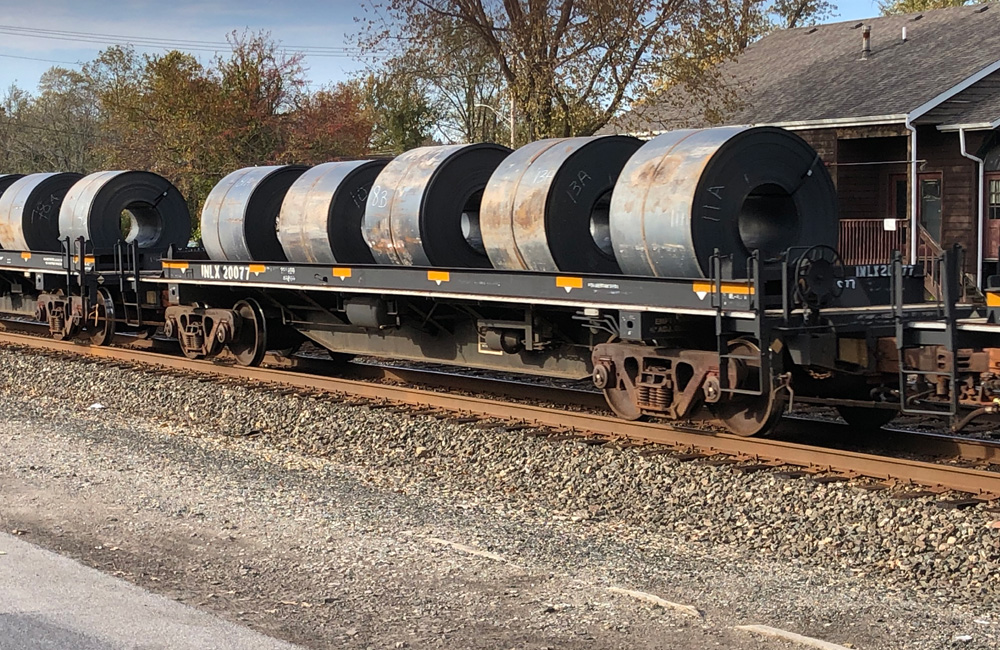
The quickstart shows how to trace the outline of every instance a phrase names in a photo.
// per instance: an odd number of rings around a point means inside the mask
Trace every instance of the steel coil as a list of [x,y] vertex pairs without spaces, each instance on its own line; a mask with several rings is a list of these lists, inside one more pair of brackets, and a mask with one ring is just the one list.
[[306,171],[291,185],[283,200],[277,227],[279,241],[288,260],[300,263],[370,264],[376,262],[362,234],[362,224],[371,187],[388,160],[363,160],[324,163]]
[[14,181],[0,197],[0,246],[7,250],[61,251],[59,224],[59,212],[63,199],[73,184],[83,177],[79,173],[37,173],[27,175]]
[[[111,250],[120,241],[135,242],[141,250],[163,252],[170,246],[185,246],[191,234],[190,214],[183,196],[168,180],[154,173],[141,171],[103,171],[88,175],[73,185],[64,198],[59,215],[59,236],[74,239],[84,236],[91,251]],[[123,217],[129,220],[123,224]]]
[[[24,176],[23,174],[5,174],[0,176],[0,196],[15,182]],[[0,249],[2,249],[1,245]]]
[[838,232],[836,192],[828,172],[814,149],[796,134],[774,127],[723,127],[710,129],[673,131],[645,143],[625,165],[613,194],[610,215],[611,237],[623,273],[672,277],[711,277],[710,260],[714,250],[731,258],[734,274],[745,275],[748,256],[755,250],[770,258],[792,247],[822,244],[836,247]]
[[239,169],[224,177],[210,192],[203,207],[201,217],[201,230],[203,245],[210,258],[219,261],[286,261],[286,257],[277,236],[276,225],[284,195],[292,184],[308,168],[299,166],[263,166]]
[[612,191],[621,169],[642,144],[639,139],[623,136],[550,139],[534,142],[520,148],[504,160],[491,177],[484,193],[480,214],[483,243],[494,268],[551,272],[561,271],[605,273],[619,273],[610,235],[609,212]]
[[0,196],[4,192],[16,181],[24,177],[24,174],[0,174]]
[[482,243],[479,225],[479,212],[482,195],[491,174],[510,152],[508,148],[493,144],[482,143],[469,145],[451,145],[419,148],[404,153],[393,160],[383,169],[373,185],[364,219],[364,235],[376,261],[384,264],[475,268],[489,268],[491,264]]

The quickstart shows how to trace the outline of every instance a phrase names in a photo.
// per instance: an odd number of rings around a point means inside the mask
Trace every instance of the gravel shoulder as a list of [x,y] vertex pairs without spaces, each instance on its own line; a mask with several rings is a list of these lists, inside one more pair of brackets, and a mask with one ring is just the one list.
[[[989,525],[1000,516],[986,509],[942,510],[923,499],[900,501],[847,484],[820,485],[764,473],[748,474],[615,448],[569,443],[292,395],[261,387],[216,383],[0,350],[0,528],[169,597],[307,647],[556,648],[777,648],[793,646],[736,632],[734,625],[761,623],[857,648],[1000,648],[1000,530]],[[608,587],[638,590],[703,610],[702,618],[614,593]]]

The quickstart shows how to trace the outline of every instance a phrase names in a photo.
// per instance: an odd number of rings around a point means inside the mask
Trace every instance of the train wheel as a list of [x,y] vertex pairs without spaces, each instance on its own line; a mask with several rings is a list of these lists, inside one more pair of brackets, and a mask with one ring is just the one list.
[[638,372],[634,359],[627,359],[621,368],[613,370],[608,365],[600,364],[595,366],[593,379],[596,386],[602,389],[607,403],[614,413],[624,419],[633,421],[645,418],[638,404],[638,397],[634,379]]
[[264,357],[267,349],[267,329],[266,320],[259,304],[254,300],[241,300],[234,305],[233,309],[240,317],[241,321],[235,337],[229,344],[229,348],[236,358],[238,364],[245,366],[259,366]]
[[[785,402],[783,395],[777,395],[766,386],[761,395],[736,394],[726,397],[709,407],[714,416],[733,434],[746,437],[760,435],[771,429],[780,418]],[[759,366],[751,359],[734,359],[729,362],[737,366],[730,372],[731,384],[747,390],[761,390],[759,383]],[[752,342],[745,340],[733,341],[730,350],[732,354],[750,357],[760,356],[759,348]]]
[[890,422],[898,415],[898,411],[894,409],[883,409],[863,407],[845,406],[836,406],[838,414],[853,428],[863,431],[867,431],[874,432]]
[[110,344],[116,332],[116,312],[112,296],[106,288],[102,287],[97,289],[97,299],[92,312],[92,316],[88,320],[87,328],[90,333],[90,344],[102,346]]

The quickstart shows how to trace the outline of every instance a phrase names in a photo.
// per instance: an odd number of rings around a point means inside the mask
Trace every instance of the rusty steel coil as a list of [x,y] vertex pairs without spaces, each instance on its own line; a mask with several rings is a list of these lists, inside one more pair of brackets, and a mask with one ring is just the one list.
[[740,276],[746,273],[747,260],[754,249],[770,258],[791,247],[821,245],[836,246],[838,235],[836,192],[828,171],[814,149],[796,134],[774,127],[724,127],[668,132],[644,144],[623,168],[611,201],[610,224],[617,260],[625,274],[673,277],[711,277],[710,259],[715,249],[732,260],[733,272]]
[[[183,196],[168,180],[154,173],[142,171],[103,171],[88,175],[73,185],[64,198],[59,215],[59,236],[74,239],[84,236],[91,251],[110,250],[121,241],[134,242],[144,251],[163,252],[169,247],[186,245],[191,233],[191,223],[189,211]],[[123,226],[123,217],[129,222]]]
[[368,264],[376,262],[362,234],[362,224],[369,195],[375,179],[389,160],[361,160],[324,163],[305,172],[293,183],[285,195],[277,224],[278,238],[289,261],[301,263],[323,263]]
[[480,202],[489,177],[511,150],[500,145],[481,143],[468,145],[450,145],[418,148],[401,154],[384,168],[373,185],[364,220],[364,235],[376,261],[384,264],[473,268],[489,268],[491,264],[482,243],[479,225]]
[[625,136],[606,136],[550,139],[534,142],[520,148],[504,160],[491,177],[483,196],[480,218],[483,242],[494,268],[516,270],[615,273],[620,271],[610,236],[609,213],[612,190],[623,166],[642,144],[641,140]]
[[202,241],[206,251],[211,259],[221,261],[288,261],[277,236],[276,225],[284,195],[292,184],[308,168],[301,166],[263,166],[239,169],[226,176],[211,190],[202,209],[201,220]]
[[62,251],[59,228],[59,212],[63,199],[74,183],[83,178],[80,173],[42,173],[30,174],[14,181],[0,197],[0,246],[9,250]]
[[[2,174],[0,177],[0,196],[15,182],[24,176],[23,174]],[[1,245],[0,249],[2,249]]]

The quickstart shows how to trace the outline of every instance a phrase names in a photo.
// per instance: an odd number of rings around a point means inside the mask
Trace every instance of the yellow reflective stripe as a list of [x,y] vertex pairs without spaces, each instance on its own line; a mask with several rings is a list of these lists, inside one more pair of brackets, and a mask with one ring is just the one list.
[[583,284],[583,279],[578,277],[556,276],[556,286],[559,288],[582,288]]
[[[755,293],[754,288],[748,284],[723,282],[721,285],[721,292],[728,294],[751,295]],[[696,293],[710,293],[714,291],[715,287],[714,283],[706,282],[696,282],[692,284],[692,290]]]

